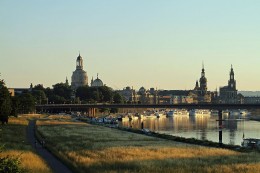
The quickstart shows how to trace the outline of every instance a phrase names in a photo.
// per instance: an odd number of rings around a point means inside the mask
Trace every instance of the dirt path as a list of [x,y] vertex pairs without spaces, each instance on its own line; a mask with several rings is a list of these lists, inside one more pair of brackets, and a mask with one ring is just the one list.
[[29,123],[27,131],[27,136],[28,140],[31,144],[33,147],[36,147],[36,151],[46,162],[52,170],[55,173],[72,173],[64,164],[53,155],[47,150],[41,146],[40,147],[39,141],[37,141],[37,145],[35,146],[35,141],[36,141],[35,134],[35,120],[30,120]]

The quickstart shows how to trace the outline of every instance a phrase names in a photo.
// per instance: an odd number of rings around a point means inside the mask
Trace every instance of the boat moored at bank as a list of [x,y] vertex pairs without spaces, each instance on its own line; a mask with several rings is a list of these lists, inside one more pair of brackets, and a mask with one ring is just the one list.
[[211,111],[207,109],[192,109],[191,111],[190,109],[189,115],[192,116],[207,116],[211,115]]

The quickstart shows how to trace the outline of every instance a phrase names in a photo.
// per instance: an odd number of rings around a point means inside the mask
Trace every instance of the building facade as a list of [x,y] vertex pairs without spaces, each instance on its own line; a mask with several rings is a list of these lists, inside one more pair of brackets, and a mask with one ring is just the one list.
[[127,87],[122,90],[118,91],[125,99],[128,103],[139,104],[158,104],[159,102],[159,100],[158,91],[153,88],[150,88],[150,90],[147,90],[143,87],[142,87],[137,91],[132,88],[128,87]]

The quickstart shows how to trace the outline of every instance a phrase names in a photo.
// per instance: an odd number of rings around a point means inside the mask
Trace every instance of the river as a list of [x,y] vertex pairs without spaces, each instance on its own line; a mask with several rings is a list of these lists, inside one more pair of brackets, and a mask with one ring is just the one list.
[[[144,120],[139,119],[130,121],[124,121],[119,123],[119,126],[123,126],[128,127],[139,129],[141,128],[141,123],[143,122],[144,129],[145,128],[155,132],[160,133],[183,137],[188,138],[194,138],[202,140],[208,140],[218,142],[219,138],[218,117],[217,115],[197,116],[175,115],[173,117],[155,118],[147,118]],[[224,144],[241,145],[243,139],[243,135],[246,138],[256,138],[260,139],[260,122],[256,121],[249,120],[247,116],[242,117],[240,116],[232,116],[223,116],[223,127],[222,132],[223,136],[222,136]]]

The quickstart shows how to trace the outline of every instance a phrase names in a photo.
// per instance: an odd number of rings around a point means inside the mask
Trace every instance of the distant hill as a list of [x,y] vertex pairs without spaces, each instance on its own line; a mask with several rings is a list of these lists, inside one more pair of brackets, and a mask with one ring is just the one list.
[[239,94],[240,92],[243,96],[248,97],[254,97],[259,96],[260,98],[260,91],[238,91]]

